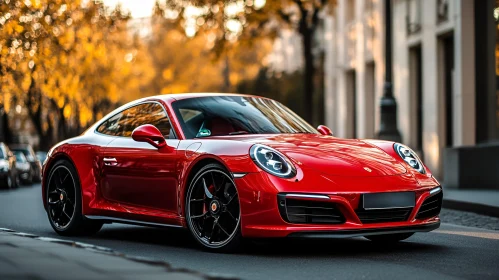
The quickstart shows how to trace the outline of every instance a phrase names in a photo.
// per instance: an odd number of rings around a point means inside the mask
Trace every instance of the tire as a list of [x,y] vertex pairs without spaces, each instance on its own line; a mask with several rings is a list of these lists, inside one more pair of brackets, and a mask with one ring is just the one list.
[[22,187],[21,186],[21,180],[19,176],[19,174],[16,174],[15,180],[16,184],[16,188]]
[[0,187],[4,189],[9,189],[13,188],[13,182],[10,174],[6,174],[8,175],[1,181],[0,182]]
[[[237,251],[241,248],[242,241],[241,228],[241,216],[239,200],[237,189],[231,175],[219,164],[212,163],[205,166],[200,169],[189,183],[186,195],[185,204],[185,215],[188,228],[194,238],[203,249],[212,252],[229,253]],[[211,178],[210,182],[206,183]]]
[[35,175],[32,176],[32,182],[35,183],[41,183],[41,180],[40,171],[37,171]]
[[397,234],[376,235],[366,236],[364,237],[374,242],[387,243],[393,243],[401,241],[407,239],[413,235],[415,233],[399,233]]
[[49,173],[45,196],[47,203],[47,213],[50,224],[56,233],[63,236],[81,236],[92,235],[98,232],[104,224],[101,222],[85,219],[82,213],[82,206],[81,185],[76,171],[72,164],[66,160],[59,160],[54,164]]
[[25,179],[23,183],[25,184],[23,185],[31,185],[33,182],[33,175],[32,170],[30,170],[28,178],[26,180]]
[[11,176],[13,183],[12,188],[19,188],[20,184],[20,181],[18,176],[17,173],[15,175]]

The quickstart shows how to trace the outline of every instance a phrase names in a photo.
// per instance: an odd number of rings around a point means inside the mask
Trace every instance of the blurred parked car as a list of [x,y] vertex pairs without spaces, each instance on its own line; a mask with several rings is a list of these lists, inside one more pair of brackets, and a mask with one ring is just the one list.
[[0,188],[13,188],[19,186],[19,178],[17,173],[16,164],[16,160],[12,153],[9,149],[5,144],[0,142]]
[[18,178],[20,178],[20,181],[25,184],[30,184],[33,182],[34,174],[33,169],[31,165],[22,151],[14,151],[14,154],[17,162],[16,165],[17,170],[18,174]]
[[36,154],[36,156],[43,166],[43,164],[44,162],[47,157],[47,152],[43,151],[37,151]]
[[33,177],[32,181],[35,182],[41,182],[41,167],[42,169],[41,163],[36,156],[31,146],[27,144],[20,144],[16,145],[11,145],[11,150],[15,152],[18,151],[22,152],[26,158],[29,163],[30,163]]

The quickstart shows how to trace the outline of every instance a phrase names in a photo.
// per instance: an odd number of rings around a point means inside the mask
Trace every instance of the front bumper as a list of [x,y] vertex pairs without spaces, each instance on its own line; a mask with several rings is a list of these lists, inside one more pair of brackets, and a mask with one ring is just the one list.
[[385,228],[375,228],[365,229],[347,230],[325,231],[304,231],[294,232],[288,235],[288,237],[299,238],[346,238],[366,236],[375,235],[394,234],[405,233],[424,232],[428,232],[440,228],[440,221],[436,221],[436,222],[425,224],[410,226],[389,227]]
[[[256,238],[291,237],[337,238],[407,232],[421,232],[434,230],[439,227],[440,221],[438,214],[430,217],[426,216],[422,217],[419,212],[427,198],[436,194],[431,192],[440,186],[435,179],[432,185],[427,183],[423,186],[415,179],[405,175],[396,176],[361,178],[341,178],[337,179],[330,177],[325,179],[324,176],[303,176],[298,179],[288,180],[275,177],[263,173],[250,173],[241,178],[235,179],[239,194],[241,209],[241,224],[243,236]],[[283,193],[288,193],[324,196],[328,198],[328,203],[332,203],[341,213],[344,218],[340,223],[333,224],[323,223],[289,223],[283,218],[282,207],[280,213],[278,196]],[[405,220],[384,222],[380,221],[363,223],[357,214],[360,207],[360,198],[363,193],[378,192],[391,192],[412,190],[416,195],[416,204],[408,213]],[[303,197],[298,199],[324,202],[324,198]],[[340,191],[330,191],[341,183]],[[348,188],[352,191],[344,191]]]

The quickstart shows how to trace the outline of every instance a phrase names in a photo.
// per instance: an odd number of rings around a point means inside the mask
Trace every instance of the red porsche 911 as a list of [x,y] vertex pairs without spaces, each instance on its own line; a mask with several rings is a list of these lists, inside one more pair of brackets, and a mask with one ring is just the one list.
[[418,232],[428,232],[440,226],[439,214],[442,202],[442,188],[428,169],[411,149],[399,143],[377,140],[340,139],[332,136],[330,131],[325,125],[315,129],[290,110],[278,102],[267,98],[233,94],[173,94],[146,98],[129,103],[117,109],[92,126],[80,136],[61,142],[51,149],[43,167],[43,201],[51,225],[56,232],[62,235],[94,234],[106,223],[124,223],[151,226],[184,227],[188,229],[196,241],[206,249],[216,251],[230,251],[236,249],[244,238],[266,238],[289,237],[310,238],[365,237],[376,242],[391,242],[403,240]]

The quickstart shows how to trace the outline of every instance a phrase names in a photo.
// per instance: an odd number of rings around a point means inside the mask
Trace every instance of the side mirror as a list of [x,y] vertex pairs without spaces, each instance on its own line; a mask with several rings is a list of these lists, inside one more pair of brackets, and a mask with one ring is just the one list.
[[161,133],[158,128],[157,128],[153,125],[149,124],[145,124],[140,126],[133,130],[132,135],[133,140],[137,141],[138,142],[146,142],[159,149],[164,147],[167,146],[166,142],[163,135]]
[[330,136],[334,134],[332,132],[331,129],[326,126],[322,125],[319,125],[317,128],[317,129],[320,133],[320,134],[324,135],[328,135]]

